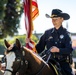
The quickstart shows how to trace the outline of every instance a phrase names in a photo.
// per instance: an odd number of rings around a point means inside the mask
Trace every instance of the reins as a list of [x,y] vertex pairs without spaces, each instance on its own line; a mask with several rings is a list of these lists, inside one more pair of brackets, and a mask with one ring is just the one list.
[[[39,75],[44,68],[45,68],[46,64],[45,63],[37,73],[31,74],[29,75]],[[49,51],[48,49],[47,54],[49,54],[48,59],[46,61],[47,65],[48,63],[48,62],[51,56],[50,49]]]
[[[36,75],[39,75],[42,70],[43,70],[46,65],[44,63],[44,65],[40,70],[37,74],[36,72]],[[50,58],[51,54],[48,56],[48,58],[46,62],[47,64]]]

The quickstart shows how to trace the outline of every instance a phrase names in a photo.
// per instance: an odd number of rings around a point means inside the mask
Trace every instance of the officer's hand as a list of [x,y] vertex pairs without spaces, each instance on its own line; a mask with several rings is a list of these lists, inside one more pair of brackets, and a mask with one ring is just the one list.
[[50,51],[53,52],[59,52],[60,51],[59,48],[58,48],[55,46],[53,46]]
[[25,41],[27,43],[29,43],[30,39],[31,38],[26,38]]

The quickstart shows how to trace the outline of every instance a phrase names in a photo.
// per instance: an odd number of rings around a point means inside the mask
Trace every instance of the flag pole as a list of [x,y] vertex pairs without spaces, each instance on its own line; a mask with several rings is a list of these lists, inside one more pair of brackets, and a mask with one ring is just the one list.
[[32,32],[34,28],[33,25],[33,21],[39,14],[38,7],[37,0],[24,0],[24,7],[25,21],[25,27],[27,36],[26,39],[26,47],[32,50],[34,50],[35,53],[37,51],[33,48],[35,48],[35,43],[31,38]]

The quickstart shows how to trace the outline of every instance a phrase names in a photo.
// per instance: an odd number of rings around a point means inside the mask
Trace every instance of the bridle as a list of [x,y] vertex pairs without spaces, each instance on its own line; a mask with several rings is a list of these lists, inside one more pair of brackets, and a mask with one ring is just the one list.
[[[20,68],[25,66],[26,70],[28,67],[28,62],[25,58],[25,53],[23,49],[22,48],[19,56],[15,51],[12,50],[14,49],[10,50],[11,51],[7,50],[7,54],[8,53],[12,51],[14,52],[15,52],[16,58],[15,57],[15,62],[13,63],[18,62],[19,62],[19,64],[16,70],[14,71],[13,69],[13,71],[9,69],[6,68],[5,71],[7,71],[11,72],[12,75],[19,75],[19,70],[22,69]],[[18,51],[17,50],[17,52],[18,52]],[[6,61],[6,63],[7,63],[7,62]]]
[[[28,66],[28,61],[26,59],[25,61],[20,59],[18,59],[14,62],[19,61],[21,63],[19,64],[17,69],[14,71],[9,70],[11,69],[5,69],[5,71],[8,71],[12,73],[12,75],[19,75],[19,69],[20,71],[21,67],[24,67],[24,64],[27,70]],[[16,65],[15,64],[15,66],[16,66]]]

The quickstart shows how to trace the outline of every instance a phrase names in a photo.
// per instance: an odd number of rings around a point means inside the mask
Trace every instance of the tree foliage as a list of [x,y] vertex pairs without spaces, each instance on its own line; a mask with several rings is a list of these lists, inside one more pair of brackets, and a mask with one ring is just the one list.
[[19,22],[20,24],[20,19],[21,15],[23,12],[23,4],[22,0],[0,0],[0,32],[1,30],[0,34],[2,31],[2,35],[1,33],[0,38],[6,37],[8,35],[12,36],[16,33],[18,33],[18,28],[20,27]]

